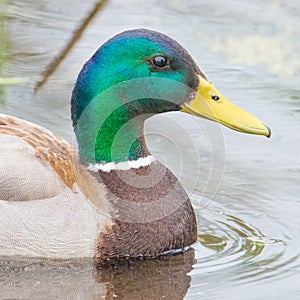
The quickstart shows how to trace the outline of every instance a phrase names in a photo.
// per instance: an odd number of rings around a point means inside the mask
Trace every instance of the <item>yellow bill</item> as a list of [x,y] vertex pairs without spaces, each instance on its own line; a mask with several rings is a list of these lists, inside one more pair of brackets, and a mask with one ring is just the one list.
[[189,102],[182,105],[181,111],[194,115],[215,121],[232,129],[240,132],[266,136],[271,137],[271,130],[258,119],[254,116],[238,107],[233,104],[222,95],[215,87],[202,77],[199,75],[199,84],[197,93],[194,99]]

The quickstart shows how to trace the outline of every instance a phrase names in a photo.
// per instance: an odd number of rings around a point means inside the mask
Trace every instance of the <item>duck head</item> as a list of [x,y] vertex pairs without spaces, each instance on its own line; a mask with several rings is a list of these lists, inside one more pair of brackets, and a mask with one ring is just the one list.
[[193,59],[183,47],[174,40],[158,32],[142,29],[126,31],[112,38],[99,48],[84,66],[79,75],[73,91],[71,103],[72,111],[72,118],[82,160],[89,163],[96,162],[104,163],[136,160],[149,154],[143,136],[143,125],[145,120],[154,114],[172,111],[180,111],[215,121],[235,130],[246,133],[270,136],[270,129],[255,117],[232,104],[211,84],[206,76],[199,68]]

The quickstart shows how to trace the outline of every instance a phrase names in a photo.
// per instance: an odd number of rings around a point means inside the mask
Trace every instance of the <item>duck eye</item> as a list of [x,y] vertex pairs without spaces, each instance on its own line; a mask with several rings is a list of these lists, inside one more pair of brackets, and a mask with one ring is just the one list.
[[159,68],[163,68],[167,66],[168,64],[168,59],[165,57],[161,55],[157,55],[152,58],[152,63],[154,67]]

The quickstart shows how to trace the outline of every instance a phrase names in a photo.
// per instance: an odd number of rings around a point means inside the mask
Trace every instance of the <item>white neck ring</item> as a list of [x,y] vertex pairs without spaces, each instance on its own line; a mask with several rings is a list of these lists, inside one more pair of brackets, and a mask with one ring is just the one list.
[[132,169],[137,169],[141,167],[145,167],[150,165],[151,163],[155,161],[155,158],[151,155],[146,156],[148,157],[144,157],[138,158],[139,159],[133,161],[117,162],[101,163],[91,164],[86,168],[90,171],[95,172],[101,171],[105,172],[109,172],[113,170],[117,170],[124,171]]

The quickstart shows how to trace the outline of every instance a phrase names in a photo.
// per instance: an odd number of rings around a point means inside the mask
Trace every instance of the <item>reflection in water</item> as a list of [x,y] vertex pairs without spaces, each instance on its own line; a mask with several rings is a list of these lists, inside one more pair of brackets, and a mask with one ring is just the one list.
[[[242,220],[232,215],[228,215],[222,214],[216,221],[213,233],[209,234],[209,230],[207,228],[204,234],[198,234],[198,241],[205,247],[214,251],[211,256],[202,257],[197,261],[202,264],[208,262],[211,264],[217,265],[221,268],[226,268],[230,261],[231,266],[240,262],[245,262],[254,259],[259,256],[268,244],[281,243],[280,241],[270,240],[264,237],[262,233],[257,229],[246,223]],[[214,258],[214,262],[209,261]]]
[[63,49],[56,58],[52,61],[50,63],[43,74],[43,78],[35,84],[34,92],[37,93],[40,88],[46,83],[49,78],[55,71],[70,52],[78,41],[82,36],[84,32],[90,23],[97,14],[105,5],[108,0],[99,0],[86,18],[84,18],[77,30],[74,33],[72,37]]
[[106,268],[102,269],[96,266],[91,262],[83,261],[60,261],[62,262],[29,260],[0,261],[0,299],[12,298],[33,299],[116,299],[181,299],[185,296],[190,285],[191,278],[187,274],[191,271],[192,266],[195,262],[193,249],[182,255],[174,256],[166,260],[157,260],[134,262],[130,264],[122,265],[117,268]]
[[195,262],[193,249],[182,255],[177,255],[165,260],[153,260],[138,262],[140,263],[135,262],[130,266],[123,267],[114,270],[98,269],[95,276],[96,282],[105,282],[107,299],[111,299],[114,297],[121,299],[177,299],[181,299],[185,296],[190,285],[191,278],[187,274],[191,271],[192,266]]
[[[226,289],[229,286],[238,286],[260,282],[264,279],[272,281],[272,278],[286,275],[286,269],[296,268],[299,257],[299,252],[290,256],[286,255],[287,246],[285,242],[265,236],[260,230],[247,223],[241,219],[231,214],[227,214],[218,210],[206,210],[205,213],[201,212],[198,216],[202,224],[198,238],[199,244],[195,245],[197,264],[194,265],[191,275],[197,282],[202,282],[206,288],[201,289],[201,294],[205,294],[213,288],[215,281],[221,274],[225,274],[224,279],[221,275],[222,281],[219,285]],[[193,289],[189,294],[192,300],[199,291],[194,292]],[[222,290],[218,289],[213,292],[217,296],[222,294]],[[212,218],[215,223],[211,223]]]

